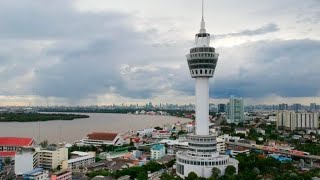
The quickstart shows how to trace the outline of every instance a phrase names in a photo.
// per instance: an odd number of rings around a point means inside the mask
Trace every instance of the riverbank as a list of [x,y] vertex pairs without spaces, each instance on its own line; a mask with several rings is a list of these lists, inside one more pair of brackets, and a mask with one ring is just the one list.
[[78,114],[68,114],[62,113],[64,114],[50,113],[2,113],[4,114],[0,114],[0,122],[32,122],[45,121],[64,120],[72,120],[76,119],[89,118],[89,116],[88,115]]

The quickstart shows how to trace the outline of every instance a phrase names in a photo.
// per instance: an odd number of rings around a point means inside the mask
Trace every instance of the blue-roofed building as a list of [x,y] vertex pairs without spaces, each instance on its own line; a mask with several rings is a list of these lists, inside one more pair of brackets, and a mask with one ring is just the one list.
[[49,176],[49,172],[48,171],[43,169],[44,168],[36,168],[33,170],[23,174],[23,179],[26,180],[48,180]]
[[293,160],[290,158],[282,155],[276,154],[269,154],[268,156],[273,158],[281,162],[290,162]]
[[165,156],[166,155],[165,150],[165,146],[162,144],[155,144],[157,145],[153,145],[151,149],[151,160],[156,160],[161,158]]

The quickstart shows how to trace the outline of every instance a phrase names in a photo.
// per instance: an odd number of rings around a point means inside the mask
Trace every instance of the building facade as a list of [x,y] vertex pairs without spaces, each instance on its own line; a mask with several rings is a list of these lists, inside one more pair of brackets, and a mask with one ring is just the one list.
[[239,123],[244,122],[244,102],[242,98],[237,98],[233,96],[231,96],[227,105],[227,119],[228,123]]
[[15,174],[18,175],[22,175],[26,173],[31,171],[39,166],[38,159],[38,154],[34,148],[21,148],[15,155],[15,162],[14,166]]
[[89,156],[84,156],[72,159],[67,160],[62,162],[62,169],[69,169],[73,171],[73,172],[76,171],[80,172],[85,167],[95,163],[95,156],[91,155],[87,155]]
[[53,148],[42,149],[38,150],[38,161],[39,167],[50,170],[51,169],[57,169],[59,165],[61,165],[64,160],[68,160],[68,149],[63,147],[64,148],[60,148],[52,147]]
[[288,104],[282,103],[283,104],[279,104],[279,110],[283,110],[282,111],[290,109],[288,108]]
[[310,111],[316,111],[317,109],[317,104],[315,103],[310,103]]
[[88,134],[86,138],[81,140],[81,142],[85,145],[92,145],[97,146],[106,145],[110,145],[119,146],[123,145],[124,141],[122,137],[117,133],[96,132],[95,132]]
[[319,127],[319,113],[317,112],[303,112],[285,111],[281,111],[277,113],[277,128],[280,129],[293,131],[294,130],[316,129],[320,128]]
[[218,112],[221,113],[227,112],[226,111],[226,104],[218,104]]
[[152,160],[156,160],[161,158],[165,156],[167,154],[165,153],[166,149],[165,146],[162,144],[158,144],[153,146],[152,147],[150,151],[151,151],[151,158]]
[[62,171],[56,172],[51,175],[51,180],[72,180],[72,172],[68,170],[64,170]]
[[63,160],[68,160],[68,149],[66,148],[49,147],[45,149],[41,149],[40,147],[35,147],[37,148],[28,147],[30,148],[22,148],[16,153],[15,158],[15,172],[17,175],[21,175],[38,167],[40,167],[47,170],[57,169],[59,165],[61,165]]
[[191,77],[196,79],[195,80],[196,108],[195,133],[188,136],[188,149],[185,151],[178,151],[176,154],[176,173],[182,178],[187,177],[190,172],[195,172],[198,176],[207,178],[212,175],[211,169],[214,167],[218,168],[221,172],[221,176],[225,174],[225,170],[230,164],[236,168],[236,173],[238,170],[238,161],[226,155],[219,155],[217,148],[217,143],[216,136],[209,133],[209,78],[213,77],[219,55],[215,52],[215,48],[210,47],[210,34],[206,32],[204,19],[202,15],[200,32],[195,35],[195,47],[190,49],[190,53],[187,56],[187,60],[189,67]]
[[26,147],[33,147],[36,143],[36,141],[32,138],[14,137],[0,137],[0,151],[10,151],[15,152],[19,150],[19,148]]

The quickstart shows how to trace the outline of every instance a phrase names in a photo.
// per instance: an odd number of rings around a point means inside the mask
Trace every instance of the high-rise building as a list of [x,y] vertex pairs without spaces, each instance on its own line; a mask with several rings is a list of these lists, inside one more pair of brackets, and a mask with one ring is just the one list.
[[316,103],[310,103],[310,111],[316,111],[317,110],[317,106]]
[[226,104],[218,104],[218,111],[219,113],[226,112]]
[[209,104],[209,112],[217,112],[218,110],[217,106],[214,104]]
[[281,111],[277,113],[277,127],[278,129],[289,130],[294,131],[292,130],[311,129],[318,129],[319,127],[319,113],[315,112],[309,113],[311,112],[301,112],[285,111]]
[[[210,34],[206,32],[204,19],[202,14],[201,27],[200,32],[195,35],[195,47],[191,48],[189,54],[187,54],[187,61],[189,66],[191,77],[195,79],[196,87],[195,85],[196,101],[196,127],[195,134],[190,134],[188,137],[188,150],[177,152],[176,156],[177,160],[177,164],[176,171],[179,176],[183,178],[187,176],[191,172],[195,172],[198,176],[207,178],[212,175],[212,168],[215,167],[221,171],[221,175],[225,175],[225,170],[230,164],[236,168],[236,173],[238,170],[238,161],[226,155],[218,155],[216,136],[209,133],[209,78],[213,77],[214,72],[218,58],[218,54],[214,52],[216,48],[210,47]],[[203,10],[203,3],[202,8]]]
[[279,104],[279,110],[288,110],[288,104],[282,103],[283,104]]
[[244,122],[244,102],[242,98],[237,98],[233,96],[231,96],[227,105],[227,119],[228,123],[236,123]]
[[292,105],[291,109],[296,112],[303,110],[302,109],[302,105],[298,103],[296,103]]

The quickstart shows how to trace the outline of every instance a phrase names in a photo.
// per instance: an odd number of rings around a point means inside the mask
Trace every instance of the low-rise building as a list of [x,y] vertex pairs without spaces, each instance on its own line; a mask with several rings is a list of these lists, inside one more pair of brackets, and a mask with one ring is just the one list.
[[157,145],[153,145],[151,149],[151,158],[152,160],[156,160],[161,158],[166,155],[165,152],[165,146],[162,144],[155,144]]
[[72,180],[72,172],[69,170],[64,170],[62,171],[56,172],[51,175],[51,180]]
[[152,136],[152,138],[159,139],[169,139],[171,135],[171,132],[164,130],[155,130],[157,131],[153,131]]
[[95,145],[93,146],[109,145],[120,146],[124,144],[124,141],[122,137],[117,133],[112,133],[98,132],[94,132],[90,134],[88,134],[86,138],[81,140],[81,142],[85,145]]
[[256,131],[258,133],[262,133],[260,134],[265,135],[265,130],[261,129],[262,128],[257,128]]
[[69,169],[73,171],[78,171],[78,172],[83,170],[84,168],[85,167],[95,163],[95,156],[89,155],[88,156],[84,156],[72,159],[66,160],[62,162],[62,169]]
[[235,134],[244,134],[246,137],[249,131],[247,128],[236,128],[235,130]]
[[0,137],[0,152],[3,151],[17,151],[20,149],[18,148],[27,147],[33,147],[36,143],[36,142],[33,138],[15,137]]
[[243,153],[248,155],[250,152],[250,150],[246,148],[242,147],[234,147],[232,148],[227,150],[226,153],[227,154],[232,156],[233,157],[238,156],[236,155],[241,154]]
[[14,151],[0,151],[0,160],[4,160],[8,158],[12,160],[13,159],[14,159],[16,152]]
[[49,171],[47,170],[42,169],[44,168],[37,168],[23,174],[23,179],[26,180],[48,180],[49,178]]

